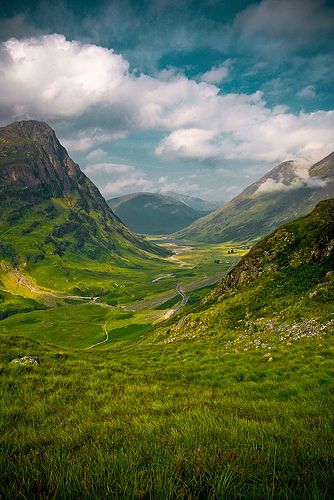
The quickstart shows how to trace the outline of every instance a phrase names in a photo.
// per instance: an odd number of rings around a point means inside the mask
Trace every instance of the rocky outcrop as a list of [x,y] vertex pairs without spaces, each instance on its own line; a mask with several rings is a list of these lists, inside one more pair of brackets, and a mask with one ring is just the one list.
[[296,266],[311,261],[320,263],[325,260],[334,259],[334,200],[328,200],[319,203],[315,209],[309,216],[304,218],[305,224],[297,224],[291,223],[278,229],[255,246],[243,257],[235,268],[223,279],[215,290],[204,301],[211,301],[213,297],[220,300],[226,295],[232,295],[240,289],[256,280],[263,273],[269,275],[275,271],[287,267],[292,263]]
[[26,356],[14,359],[9,363],[14,364],[15,364],[27,366],[36,366],[40,365],[40,361],[38,357],[36,356],[32,356],[28,355]]
[[97,203],[101,209],[108,210],[98,190],[80,169],[78,165],[70,158],[66,150],[60,143],[51,127],[45,123],[31,120],[27,121],[16,122],[0,129],[0,199],[7,200],[17,198],[28,201],[38,201],[55,197],[63,197],[75,190],[80,196],[82,204]]

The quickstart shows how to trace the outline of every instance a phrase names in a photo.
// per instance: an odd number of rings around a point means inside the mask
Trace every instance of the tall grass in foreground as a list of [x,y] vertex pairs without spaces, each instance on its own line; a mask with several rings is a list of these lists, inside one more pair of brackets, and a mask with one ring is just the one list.
[[[2,397],[1,402],[1,498],[8,498],[167,498],[332,499],[334,494],[332,414],[330,392],[333,388],[332,349],[329,338],[302,340],[287,349],[283,347],[272,352],[272,363],[259,351],[240,353],[228,352],[217,343],[160,345],[117,344],[90,351],[73,351],[59,352],[54,348],[21,338],[2,335],[1,364]],[[25,353],[40,355],[42,364],[35,368],[13,366],[8,363],[12,358]]]

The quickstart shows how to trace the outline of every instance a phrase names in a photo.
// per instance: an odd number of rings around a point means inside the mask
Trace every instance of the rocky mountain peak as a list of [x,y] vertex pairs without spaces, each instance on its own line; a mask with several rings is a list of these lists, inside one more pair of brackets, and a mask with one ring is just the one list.
[[31,201],[56,197],[62,197],[73,190],[82,191],[85,183],[85,190],[92,192],[97,190],[81,171],[79,167],[69,156],[66,150],[60,143],[53,129],[47,123],[31,120],[12,123],[5,127],[0,128],[0,198],[5,199],[17,198]]

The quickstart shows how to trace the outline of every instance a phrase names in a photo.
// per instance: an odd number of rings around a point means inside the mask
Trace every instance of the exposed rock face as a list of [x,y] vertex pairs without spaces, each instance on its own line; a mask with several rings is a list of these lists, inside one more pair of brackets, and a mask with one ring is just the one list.
[[0,199],[12,199],[16,197],[30,201],[38,201],[54,197],[63,197],[76,189],[86,201],[93,200],[102,208],[101,197],[97,189],[68,155],[67,151],[60,143],[51,127],[45,123],[31,120],[27,121],[16,122],[0,129]]
[[[272,274],[275,270],[286,267],[292,264],[296,266],[310,261],[320,263],[326,259],[334,259],[334,200],[328,200],[319,203],[315,209],[309,216],[289,224],[278,229],[255,246],[241,260],[238,264],[221,282],[211,296],[222,297],[226,294],[234,294],[241,288],[252,282],[263,273]],[[299,222],[305,220],[305,226]]]

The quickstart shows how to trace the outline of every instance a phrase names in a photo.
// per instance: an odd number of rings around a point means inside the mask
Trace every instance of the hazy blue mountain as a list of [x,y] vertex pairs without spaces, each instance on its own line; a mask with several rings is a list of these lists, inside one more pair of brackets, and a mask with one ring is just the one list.
[[169,191],[164,194],[181,201],[195,210],[205,215],[217,209],[221,205],[217,202],[214,202],[202,199],[197,197],[185,195],[180,193],[172,192],[174,191]]
[[169,196],[155,193],[140,192],[126,195],[111,199],[107,202],[114,212],[126,226],[138,233],[147,234],[168,234],[183,228],[187,226],[203,215],[187,205],[183,202]]

